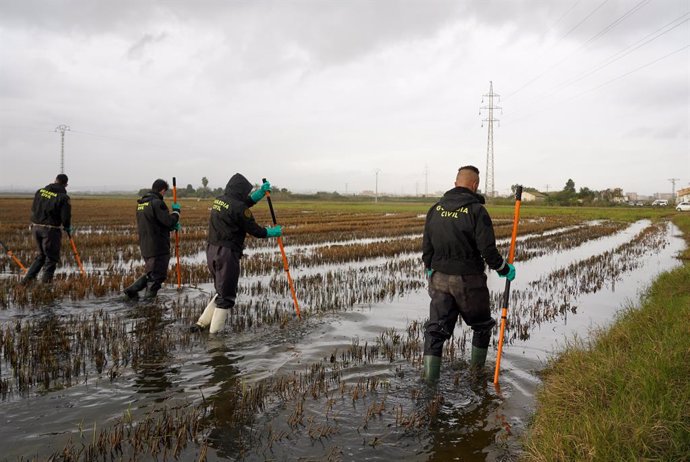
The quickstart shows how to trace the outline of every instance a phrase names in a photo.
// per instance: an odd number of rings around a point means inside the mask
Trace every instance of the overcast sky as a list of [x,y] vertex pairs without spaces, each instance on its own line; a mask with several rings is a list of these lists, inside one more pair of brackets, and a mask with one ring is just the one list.
[[690,9],[688,0],[567,0],[437,1],[433,0],[187,1],[0,0],[0,190],[35,189],[51,181],[60,170],[60,124],[71,127],[65,136],[65,171],[70,177],[70,190],[134,190],[149,186],[156,177],[178,178],[178,185],[198,185],[204,175],[213,187],[222,186],[237,171],[254,183],[267,176],[273,184],[296,191],[356,192],[375,189],[375,170],[379,170],[379,192],[421,194],[428,187],[428,192],[449,189],[459,165],[473,164],[486,174],[488,111],[479,109],[488,104],[489,81],[500,96],[494,127],[495,188],[504,195],[515,182],[549,191],[562,189],[568,179],[593,189],[618,187],[643,194],[672,191],[670,178],[679,178],[676,189],[690,185]]

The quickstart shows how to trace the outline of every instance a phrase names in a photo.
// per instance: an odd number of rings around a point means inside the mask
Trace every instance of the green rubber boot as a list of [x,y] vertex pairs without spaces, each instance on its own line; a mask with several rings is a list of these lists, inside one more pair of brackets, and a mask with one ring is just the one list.
[[123,290],[124,294],[130,299],[134,299],[138,298],[138,292],[146,288],[147,282],[147,276],[145,275],[139,278],[131,285]]
[[424,367],[423,376],[424,380],[430,383],[437,382],[440,376],[441,358],[442,357],[429,355],[425,355],[423,358],[423,363]]
[[488,351],[488,348],[480,348],[472,345],[470,366],[475,369],[479,369],[483,368],[485,364]]

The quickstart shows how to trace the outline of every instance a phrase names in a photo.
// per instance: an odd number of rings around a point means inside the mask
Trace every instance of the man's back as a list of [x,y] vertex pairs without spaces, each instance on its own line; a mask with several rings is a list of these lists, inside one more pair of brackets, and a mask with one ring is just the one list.
[[64,186],[58,184],[52,183],[38,190],[35,194],[32,206],[32,212],[31,221],[36,224],[69,228],[71,219],[71,209],[69,199]]

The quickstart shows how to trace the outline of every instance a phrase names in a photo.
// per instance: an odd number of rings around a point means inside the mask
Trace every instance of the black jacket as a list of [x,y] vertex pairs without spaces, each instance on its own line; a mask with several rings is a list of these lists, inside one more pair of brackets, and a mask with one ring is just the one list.
[[427,214],[423,239],[423,260],[426,269],[432,269],[448,274],[479,274],[484,272],[486,263],[492,269],[506,275],[509,270],[504,259],[497,251],[491,218],[483,205],[485,201],[483,196],[476,194],[464,187],[457,187],[446,192],[439,202],[432,206]]
[[154,191],[150,191],[137,201],[137,211],[136,213],[140,247],[143,259],[157,256],[170,254],[170,232],[179,220],[179,212],[174,212],[170,213],[160,193]]
[[236,252],[242,253],[245,239],[247,233],[259,238],[267,238],[267,233],[265,228],[257,224],[249,208],[256,204],[249,195],[252,189],[252,184],[242,175],[236,172],[231,178],[227,184],[223,195],[217,197],[212,204],[209,224],[208,243],[229,248]]
[[53,183],[46,186],[36,192],[32,206],[32,214],[31,219],[32,223],[51,226],[69,228],[71,225],[71,208],[70,199],[66,192],[65,187],[57,183]]

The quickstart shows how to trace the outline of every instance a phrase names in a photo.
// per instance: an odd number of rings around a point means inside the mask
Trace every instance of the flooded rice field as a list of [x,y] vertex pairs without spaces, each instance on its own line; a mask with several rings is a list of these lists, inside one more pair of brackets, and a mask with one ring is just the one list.
[[[460,324],[446,347],[440,382],[432,387],[421,382],[423,328],[429,302],[421,257],[421,236],[427,204],[362,208],[317,204],[275,204],[302,313],[302,320],[296,318],[276,240],[250,240],[243,260],[238,301],[222,335],[193,334],[188,331],[212,295],[212,284],[204,262],[207,210],[205,202],[182,203],[182,290],[176,290],[173,258],[167,284],[154,302],[124,302],[120,291],[142,273],[131,201],[108,199],[113,205],[105,208],[94,199],[73,200],[77,243],[87,274],[82,277],[67,245],[63,245],[62,262],[53,285],[18,286],[21,271],[7,255],[0,260],[0,455],[3,460],[239,460],[422,460],[505,461],[519,458],[520,442],[534,407],[534,396],[545,361],[575,335],[585,338],[593,328],[610,324],[618,311],[638,302],[646,286],[660,273],[678,265],[675,255],[685,246],[675,226],[663,219],[594,220],[550,213],[543,216],[523,211],[516,254],[517,279],[513,282],[499,388],[492,386],[496,333],[484,373],[471,373],[468,366],[471,331]],[[31,200],[0,199],[4,211],[0,238],[26,266],[34,253],[26,223]],[[501,251],[506,255],[513,210],[499,208],[491,211]],[[503,280],[489,274],[495,318],[499,317]],[[258,223],[270,223],[265,203],[255,206]]]

